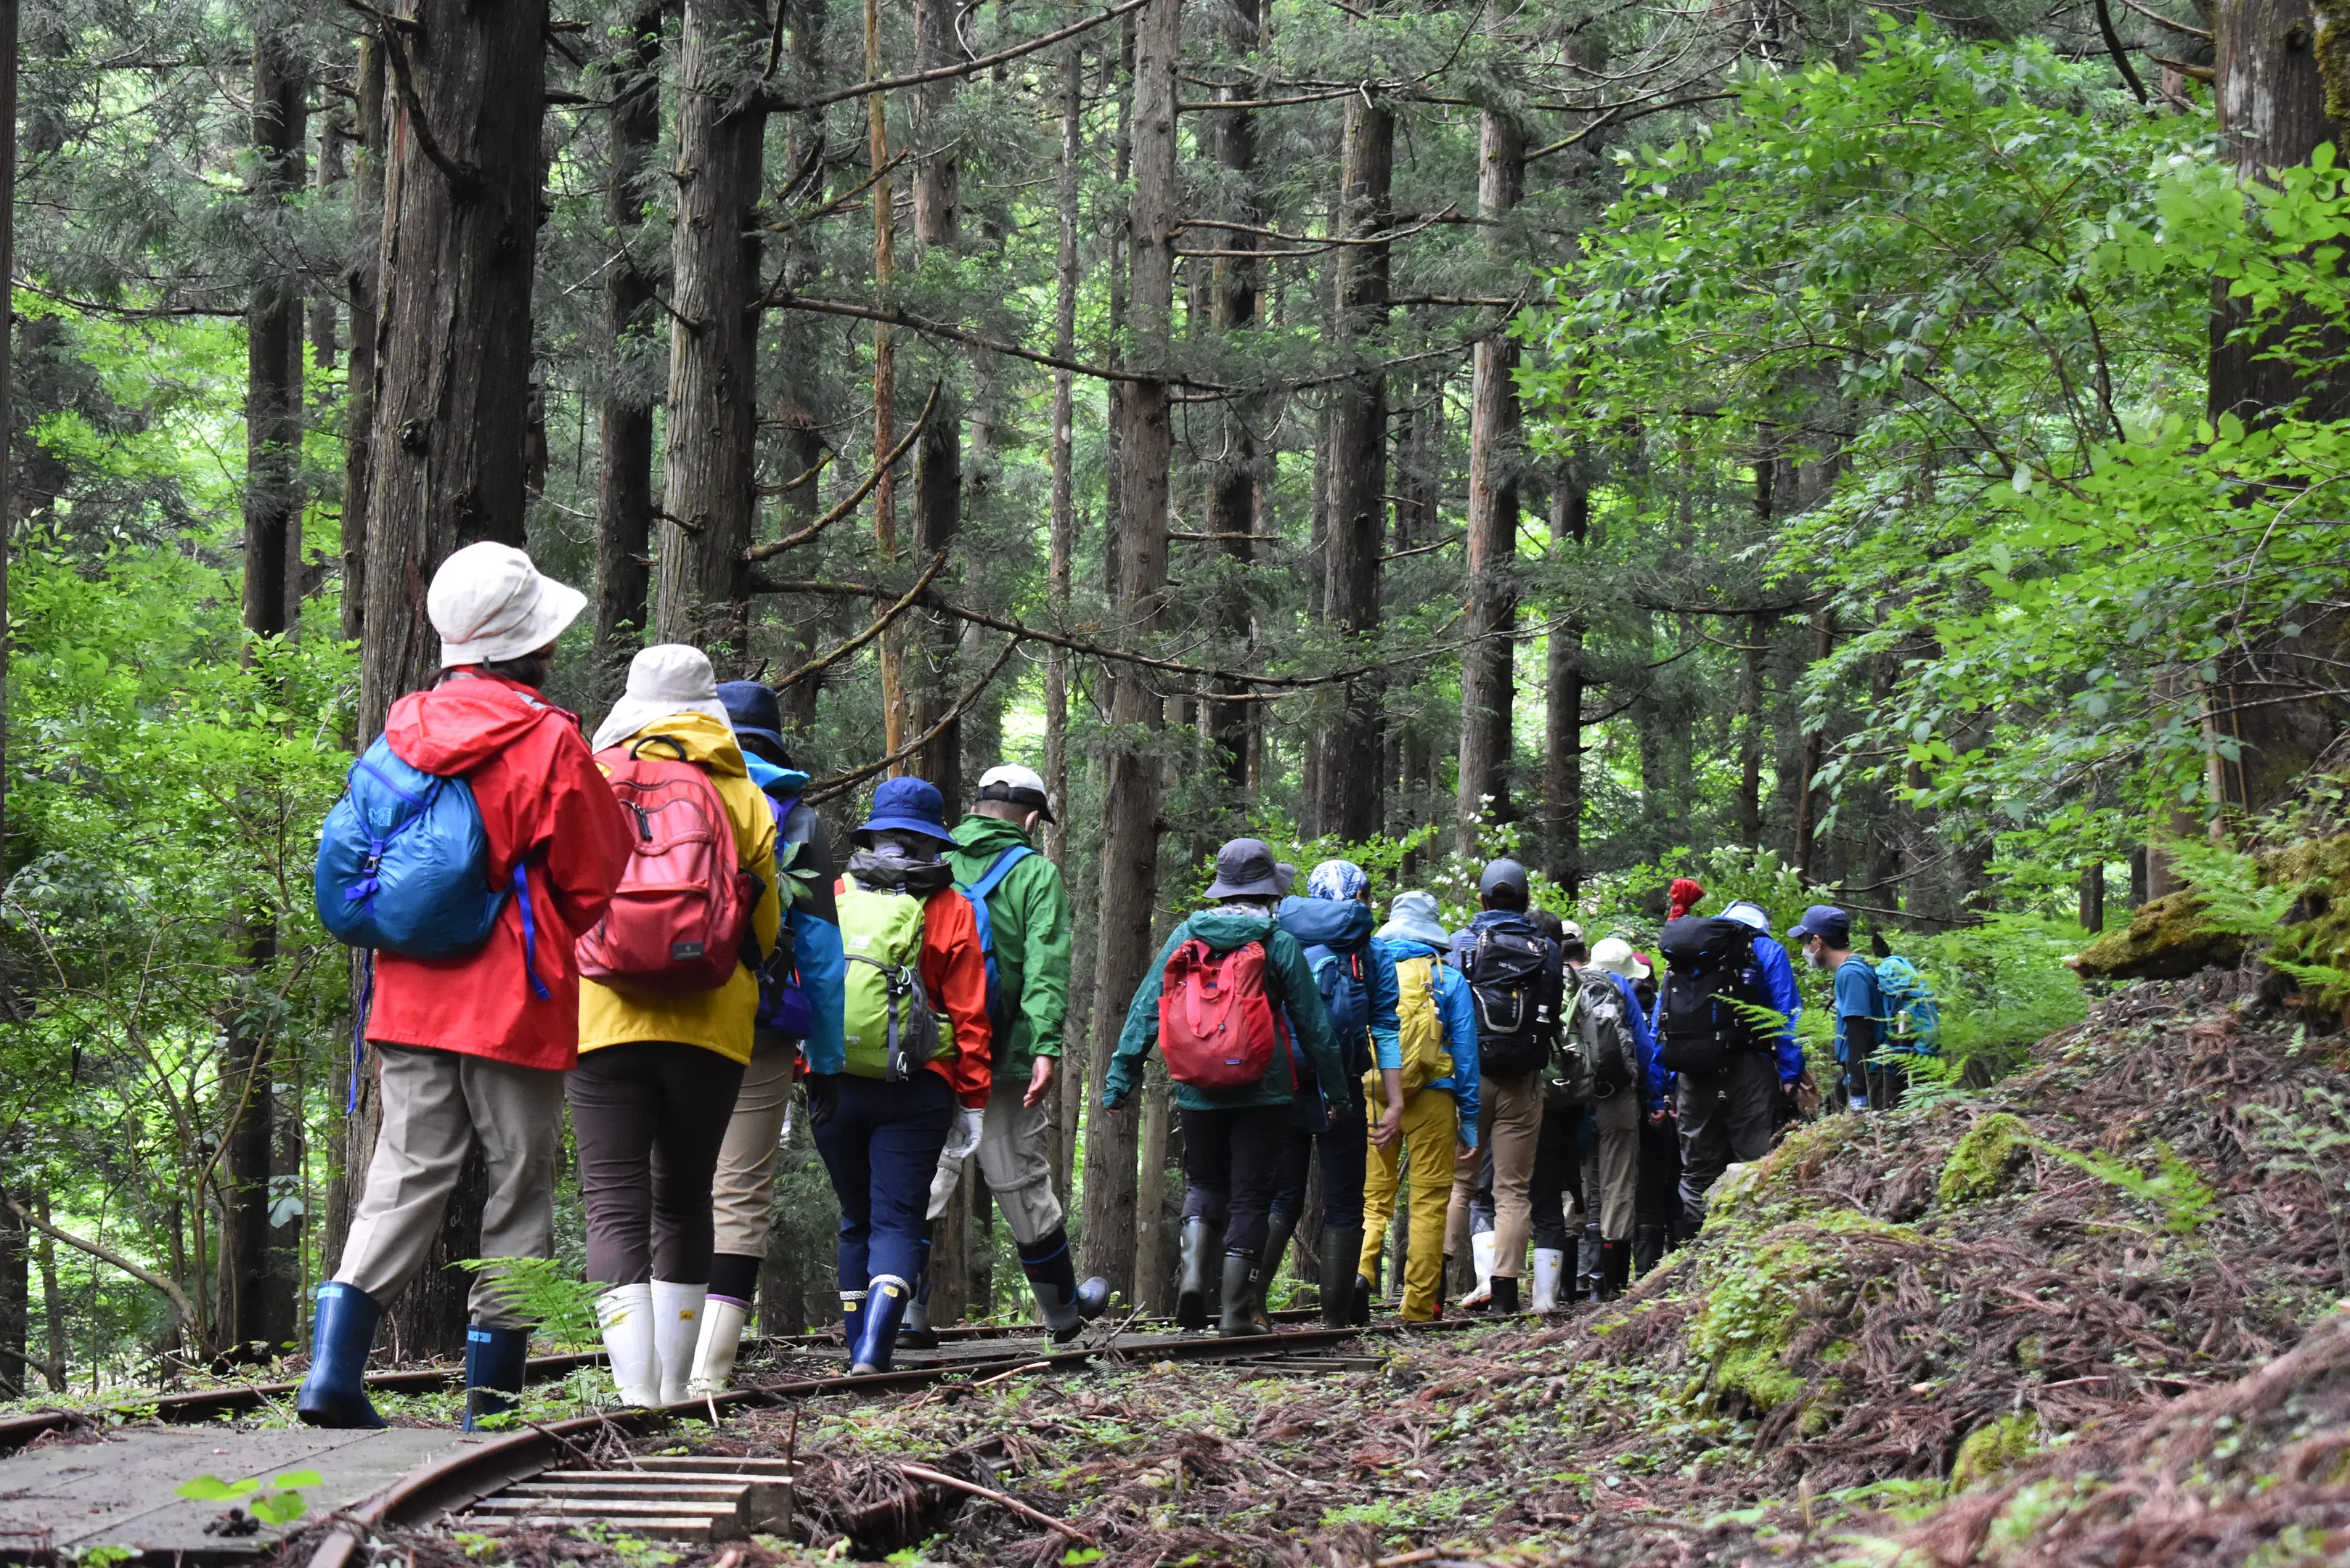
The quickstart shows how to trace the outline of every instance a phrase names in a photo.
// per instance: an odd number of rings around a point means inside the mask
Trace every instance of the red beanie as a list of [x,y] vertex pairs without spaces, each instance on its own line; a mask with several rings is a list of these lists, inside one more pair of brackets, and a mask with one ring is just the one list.
[[1670,911],[1669,919],[1677,919],[1686,916],[1706,895],[1702,886],[1691,878],[1677,877],[1670,884],[1669,893]]

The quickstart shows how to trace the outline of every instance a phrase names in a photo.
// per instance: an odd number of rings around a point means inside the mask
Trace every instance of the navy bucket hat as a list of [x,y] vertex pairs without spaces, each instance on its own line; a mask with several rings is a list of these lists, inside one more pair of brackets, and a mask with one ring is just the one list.
[[761,745],[745,747],[779,766],[790,766],[787,746],[781,731],[780,703],[773,691],[757,680],[737,680],[720,683],[715,690],[739,742],[764,742]]
[[869,817],[853,831],[861,841],[868,834],[893,830],[927,835],[942,842],[950,842],[952,836],[944,818],[944,802],[941,792],[927,781],[915,777],[898,777],[886,780],[875,790]]

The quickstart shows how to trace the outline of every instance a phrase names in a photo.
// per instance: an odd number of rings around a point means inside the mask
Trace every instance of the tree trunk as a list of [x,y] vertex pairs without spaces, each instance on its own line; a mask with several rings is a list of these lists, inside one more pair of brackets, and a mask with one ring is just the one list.
[[[1815,781],[1825,760],[1825,719],[1821,726],[1804,731],[1793,829],[1795,870],[1802,880],[1811,883],[1817,860],[1815,839],[1817,817],[1814,802]],[[1814,618],[1817,637],[1815,659],[1825,660],[1833,652],[1835,621],[1833,610],[1823,610]]]
[[[1065,362],[1075,358],[1075,320],[1079,275],[1077,236],[1083,97],[1084,53],[1082,42],[1070,44],[1062,63],[1062,142],[1056,208],[1058,230],[1054,353]],[[1076,526],[1074,491],[1074,375],[1065,369],[1054,371],[1050,431],[1051,476],[1047,576],[1048,603],[1066,607],[1072,593]],[[1069,812],[1067,737],[1070,655],[1056,646],[1048,651],[1045,684],[1045,786],[1055,816],[1066,819]],[[1065,877],[1069,873],[1066,826],[1056,821],[1045,826],[1045,852]]]
[[2105,909],[2106,887],[2105,863],[2101,860],[2089,863],[2082,868],[2079,886],[2078,912],[2079,924],[2092,935],[2104,931],[2106,921]]
[[373,37],[363,37],[359,46],[353,110],[353,158],[349,195],[355,248],[344,280],[350,338],[345,403],[345,444],[339,545],[342,566],[340,635],[345,641],[359,641],[364,632],[368,535],[374,466],[375,416],[380,392],[380,274],[383,237],[384,159],[386,141],[385,61],[382,47]]
[[[1385,541],[1387,479],[1387,378],[1383,369],[1365,369],[1337,384],[1331,403],[1329,486],[1324,612],[1358,654],[1367,654],[1378,622],[1381,556]],[[1373,838],[1380,829],[1381,682],[1374,676],[1347,682],[1321,734],[1315,813],[1318,830],[1351,842]],[[1395,125],[1387,107],[1359,93],[1347,99],[1341,201],[1345,233],[1362,240],[1388,229]],[[1385,242],[1342,246],[1336,254],[1336,307],[1341,338],[1357,358],[1376,358],[1388,314],[1388,245]]]
[[1748,645],[1743,651],[1740,692],[1739,763],[1740,774],[1735,806],[1739,844],[1758,848],[1762,840],[1761,766],[1767,725],[1764,700],[1764,667],[1768,655],[1772,618],[1757,615],[1749,622]]
[[[1585,623],[1578,609],[1564,616],[1549,633],[1543,836],[1548,873],[1572,898],[1578,897],[1582,866],[1580,828],[1584,805],[1582,710],[1587,681],[1584,662]],[[1554,556],[1562,560],[1583,546],[1589,531],[1589,490],[1571,464],[1561,470],[1551,498],[1550,541]]]
[[[44,1231],[35,1250],[41,1285],[46,1343],[42,1364],[43,1374],[52,1393],[63,1394],[68,1391],[69,1315],[58,1277],[54,1240]],[[44,1225],[51,1222],[50,1201],[45,1190],[35,1195],[33,1211]]]
[[[1513,376],[1517,355],[1514,341],[1500,331],[1475,345],[1472,370],[1468,514],[1469,595],[1467,631],[1471,641],[1462,657],[1462,719],[1458,775],[1456,848],[1465,856],[1477,854],[1480,823],[1507,819],[1514,699],[1513,656],[1517,602],[1514,566],[1518,504],[1516,464],[1519,410]],[[1489,109],[1481,119],[1480,216],[1492,223],[1505,218],[1523,193],[1524,142],[1522,128],[1505,114]],[[1499,229],[1488,229],[1488,248],[1498,257],[1502,245]]]
[[1175,1282],[1168,1270],[1164,1231],[1168,1207],[1168,1163],[1170,1127],[1175,1112],[1171,1085],[1161,1073],[1149,1072],[1141,1091],[1139,1177],[1136,1206],[1135,1240],[1136,1260],[1133,1300],[1156,1315],[1172,1312]]
[[[303,328],[301,288],[291,272],[272,266],[253,280],[247,306],[246,473],[243,610],[244,628],[255,638],[283,637],[288,630],[300,597],[292,561],[298,539]],[[238,1359],[265,1359],[294,1337],[293,1273],[271,1233],[270,1182],[276,1119],[273,1064],[266,1024],[236,1009],[227,1020],[223,1079],[223,1231],[218,1285],[218,1345]],[[304,183],[307,82],[287,36],[265,30],[255,44],[252,119],[256,226],[276,236],[291,197]],[[255,973],[266,970],[277,954],[276,924],[265,911],[239,911],[244,961]]]
[[[915,92],[912,139],[920,154],[914,178],[915,235],[920,251],[956,249],[960,236],[959,161],[951,144],[941,145],[944,120],[962,85],[959,78],[925,84]],[[915,558],[926,562],[956,543],[962,519],[962,406],[950,390],[943,390],[915,452]],[[913,627],[918,646],[908,675],[909,739],[930,731],[952,710],[960,683],[954,676],[962,626],[951,617],[926,614]],[[950,66],[967,57],[955,33],[956,0],[914,0],[916,68],[922,71]],[[962,725],[951,721],[912,759],[910,769],[940,788],[952,812],[962,804]]]
[[604,217],[613,257],[606,271],[600,349],[603,379],[598,400],[596,649],[598,702],[617,697],[647,624],[652,523],[653,405],[636,360],[653,325],[654,289],[638,253],[648,201],[641,182],[660,136],[660,70],[665,4],[648,5],[628,23],[629,42],[612,82]]
[[[1253,615],[1248,576],[1259,527],[1257,500],[1265,467],[1255,431],[1263,416],[1259,400],[1243,399],[1215,406],[1220,459],[1207,473],[1203,527],[1230,563],[1231,580],[1221,594],[1221,628],[1235,651],[1253,646]],[[1242,253],[1215,258],[1211,272],[1213,327],[1222,337],[1252,329],[1261,319],[1259,235],[1238,230],[1217,232],[1216,248]],[[1253,110],[1233,108],[1217,115],[1213,149],[1232,198],[1225,215],[1232,222],[1264,226],[1270,213],[1257,179],[1258,135]],[[1245,802],[1249,789],[1250,739],[1257,704],[1226,701],[1207,705],[1203,726],[1233,804]],[[1260,0],[1229,0],[1212,13],[1236,53],[1255,53],[1263,28]],[[1226,100],[1247,100],[1258,90],[1243,82],[1221,90]],[[1241,695],[1238,684],[1226,682],[1216,689],[1226,695]]]
[[[1169,383],[1161,378],[1170,349],[1177,161],[1176,76],[1181,0],[1151,0],[1138,15],[1132,108],[1134,187],[1130,222],[1129,317],[1136,367],[1151,379],[1117,383],[1112,404],[1120,484],[1117,529],[1119,562],[1115,622],[1131,641],[1145,642],[1158,629],[1167,574],[1167,523],[1172,435]],[[1149,749],[1163,727],[1163,709],[1156,689],[1142,672],[1123,666],[1112,672],[1111,716],[1117,739],[1108,749],[1101,878],[1095,1054],[1102,1063],[1113,1053],[1128,1003],[1153,957],[1152,916],[1157,884],[1160,762]],[[1097,1118],[1087,1147],[1084,1233],[1089,1270],[1131,1295],[1134,1288],[1136,1149],[1130,1116]]]
[[[874,236],[873,279],[876,303],[885,306],[893,303],[895,229],[894,199],[887,118],[888,94],[876,91],[867,97],[869,171],[873,184]],[[878,645],[886,753],[895,756],[909,740],[910,710],[904,667],[903,626],[894,625],[883,632]],[[894,337],[890,326],[876,322],[873,330],[873,462],[877,467],[896,444]],[[885,562],[898,559],[896,480],[895,469],[881,469],[873,493],[876,540]],[[865,69],[868,80],[880,78],[883,64],[880,0],[866,0],[864,14]]]
[[35,1364],[29,1358],[31,1231],[8,1206],[9,1199],[21,1200],[19,1190],[0,1186],[0,1397],[22,1397],[32,1392]]
[[764,109],[750,65],[765,48],[766,19],[761,7],[745,0],[684,0],[678,119],[678,207],[672,242],[672,304],[681,320],[671,331],[657,629],[660,641],[697,643],[709,651],[723,680],[741,671],[748,656],[748,566],[755,516],[756,319],[750,309],[761,286],[754,213],[762,196]]
[[[9,601],[9,565],[16,505],[10,468],[14,427],[14,308],[0,314],[0,875],[6,871],[7,742],[8,670],[13,649],[12,620],[5,609]],[[17,153],[19,0],[0,0],[0,279],[13,280]]]
[[[414,22],[380,33],[393,100],[386,170],[380,377],[368,528],[359,740],[372,740],[395,698],[431,682],[439,666],[439,644],[423,606],[432,574],[452,550],[478,540],[525,543],[524,444],[532,348],[531,299],[542,177],[546,0],[484,7],[454,0],[418,0]],[[390,1306],[395,1335],[411,1355],[461,1353],[467,1323],[464,1283],[452,1261],[476,1255],[484,1189],[475,1158],[450,1204],[450,1221],[415,1284]],[[346,1130],[346,1205],[371,1152],[380,1111],[373,1073]]]

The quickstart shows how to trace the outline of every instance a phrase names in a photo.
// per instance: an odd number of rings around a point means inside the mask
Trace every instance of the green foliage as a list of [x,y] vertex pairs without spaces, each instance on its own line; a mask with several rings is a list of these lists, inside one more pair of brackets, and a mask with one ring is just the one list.
[[2162,843],[2161,851],[2171,857],[2182,879],[2194,889],[2202,923],[2210,928],[2252,938],[2272,937],[2296,897],[2292,887],[2262,886],[2257,859],[2206,839],[2172,838]]
[[528,1322],[539,1336],[558,1344],[593,1344],[599,1333],[595,1303],[600,1292],[599,1286],[574,1276],[560,1259],[502,1258],[464,1260],[457,1266],[481,1273],[513,1312]]
[[272,1526],[283,1526],[299,1519],[307,1511],[307,1503],[298,1489],[323,1485],[323,1477],[316,1470],[304,1470],[282,1474],[266,1482],[255,1476],[228,1482],[210,1474],[198,1475],[175,1489],[178,1496],[202,1501],[241,1501],[254,1518]]
[[1951,1491],[1961,1491],[1991,1479],[2026,1459],[2043,1446],[2043,1431],[2036,1413],[2026,1411],[2002,1417],[1977,1428],[1963,1440],[1954,1459],[1950,1480]]
[[2158,1169],[2151,1177],[2126,1161],[2095,1150],[2077,1151],[2041,1140],[2036,1147],[2121,1190],[2157,1213],[2166,1234],[2187,1237],[2204,1227],[2217,1208],[2217,1196],[2188,1163],[2163,1143],[2156,1146]]

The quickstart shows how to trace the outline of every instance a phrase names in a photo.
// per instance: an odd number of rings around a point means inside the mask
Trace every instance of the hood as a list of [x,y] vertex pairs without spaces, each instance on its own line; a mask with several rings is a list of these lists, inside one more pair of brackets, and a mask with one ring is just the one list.
[[980,855],[992,855],[1014,846],[1035,846],[1017,824],[977,814],[964,815],[952,830],[952,840],[959,849]]
[[1282,900],[1277,916],[1280,925],[1304,944],[1323,946],[1340,952],[1361,949],[1370,936],[1374,921],[1372,909],[1356,899],[1336,900],[1292,896]]
[[1410,937],[1382,936],[1378,939],[1391,959],[1399,962],[1424,957],[1444,958],[1447,950]]
[[1224,908],[1212,908],[1195,912],[1186,922],[1187,934],[1204,942],[1211,950],[1220,953],[1234,950],[1253,941],[1264,940],[1274,928],[1274,922],[1258,913]]
[[745,751],[743,757],[748,775],[763,792],[782,798],[795,798],[804,791],[810,781],[810,775],[799,769],[778,766]]
[[[685,760],[701,764],[714,775],[749,777],[745,759],[729,725],[723,720],[701,712],[681,711],[650,721],[618,743],[624,751],[648,736],[658,735],[677,740],[684,749]],[[666,757],[671,754],[667,747],[660,747],[653,753]]]
[[544,722],[557,722],[577,728],[577,717],[545,701],[532,689],[493,676],[453,678],[428,691],[406,694],[394,704],[386,721],[385,736],[395,754],[423,772],[443,776],[460,776],[472,772]]

